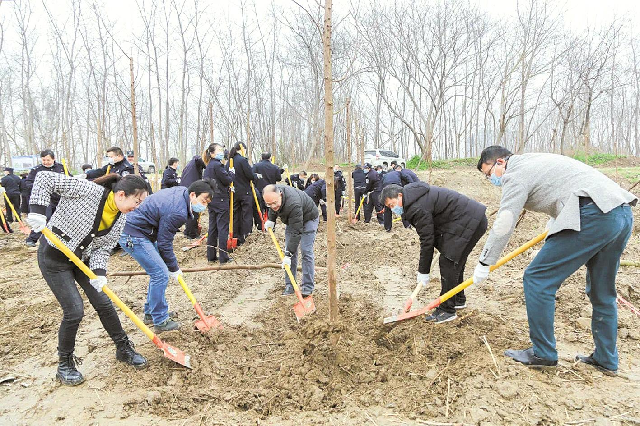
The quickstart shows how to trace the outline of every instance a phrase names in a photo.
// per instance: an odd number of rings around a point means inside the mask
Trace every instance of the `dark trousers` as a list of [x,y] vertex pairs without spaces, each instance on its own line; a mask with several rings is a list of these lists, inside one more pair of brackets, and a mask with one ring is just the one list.
[[51,247],[43,236],[38,247],[38,264],[44,278],[63,310],[63,317],[58,334],[58,352],[64,354],[68,354],[74,352],[77,331],[84,314],[83,301],[75,282],[81,287],[97,313],[104,328],[116,344],[126,336],[112,302],[105,293],[96,291],[89,282],[89,278],[61,252],[55,248]]
[[253,215],[252,211],[253,207],[253,195],[248,192],[241,193],[237,192],[234,195],[234,217],[233,221],[234,237],[238,237],[238,244],[243,244],[247,235],[249,235],[252,231]]
[[336,215],[339,215],[342,207],[342,192],[337,192],[335,195],[335,211]]
[[370,192],[368,203],[365,199],[365,204],[363,207],[365,211],[364,212],[365,223],[369,223],[371,219],[374,209],[377,217],[378,223],[383,224],[383,216],[382,211],[384,206],[380,203],[379,199],[381,191]]
[[392,227],[392,213],[390,209],[385,206],[384,208],[383,219],[384,229],[387,231],[391,231]]
[[[37,243],[40,238],[42,234],[39,232],[35,232],[32,230],[29,235],[26,239],[27,242],[30,241]],[[57,207],[52,204],[50,204],[47,208],[45,213],[47,221],[47,223],[55,211]]]
[[[10,202],[13,206],[17,213],[20,214],[20,206],[21,198],[19,193],[14,194],[6,194]],[[13,218],[13,212],[10,206],[6,202],[7,214],[6,218],[8,223],[13,221],[18,222],[18,218]]]
[[[454,262],[447,258],[441,254],[439,259],[439,263],[441,278],[441,296],[464,281],[464,272],[467,259],[469,255],[477,243],[486,231],[488,222],[485,215],[462,253],[461,257],[458,262]],[[463,290],[440,305],[440,309],[450,313],[455,313],[454,305],[463,305],[466,301],[466,297]]]
[[28,195],[23,193],[22,195],[21,193],[21,212],[24,214],[28,214],[29,212],[29,197]]
[[326,222],[327,220],[327,212],[326,203],[320,205],[321,209],[321,213],[323,218],[323,221]]
[[[208,206],[209,222],[207,244],[207,260],[212,261],[219,260],[221,264],[226,263],[229,259],[227,251],[227,242],[229,234],[229,216],[230,202],[228,198],[218,197],[216,196]],[[219,257],[217,253],[219,247]]]
[[360,202],[362,197],[366,195],[364,188],[355,188],[354,190],[355,202],[354,215],[357,211],[357,215],[354,217],[358,220],[360,220],[360,215],[362,212],[364,208],[364,202],[362,208],[361,207],[359,212],[358,209],[360,206]]
[[[253,222],[257,229],[262,230],[262,221],[259,213],[257,208],[255,204],[255,199],[253,199],[253,193],[252,198]],[[266,206],[262,197],[261,193],[256,189],[256,197],[257,197],[261,213],[264,213],[266,210]]]
[[193,213],[193,218],[188,217],[185,225],[185,229],[183,233],[186,237],[192,239],[197,238],[200,234],[198,227],[199,223],[200,213]]

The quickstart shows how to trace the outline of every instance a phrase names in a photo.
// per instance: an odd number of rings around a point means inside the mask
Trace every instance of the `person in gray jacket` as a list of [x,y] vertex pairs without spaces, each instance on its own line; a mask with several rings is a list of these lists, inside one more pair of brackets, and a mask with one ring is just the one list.
[[[278,216],[286,226],[284,258],[282,262],[282,267],[288,264],[295,278],[297,270],[298,247],[302,255],[302,283],[300,287],[303,298],[311,295],[314,289],[314,255],[313,248],[317,231],[319,219],[318,209],[312,198],[303,191],[287,185],[267,185],[263,191],[263,197],[268,209],[268,219],[264,227],[273,229]],[[283,295],[295,294],[289,276],[285,272],[285,288]]]
[[592,333],[595,345],[595,351],[589,356],[577,355],[575,360],[589,364],[608,374],[615,374],[618,368],[617,337],[617,313],[615,280],[621,255],[631,234],[633,218],[630,206],[637,204],[637,198],[597,170],[569,157],[545,153],[514,155],[502,146],[491,146],[483,150],[477,167],[494,185],[502,187],[502,198],[497,216],[481,254],[473,278],[475,284],[488,278],[489,266],[497,262],[515,227],[519,213],[523,208],[548,214],[551,218],[548,224],[548,234],[545,244],[524,272],[523,283],[532,348],[521,350],[506,350],[505,355],[532,367],[556,366],[558,360],[554,330],[555,295],[563,281],[583,265],[587,266],[586,291],[592,305]]

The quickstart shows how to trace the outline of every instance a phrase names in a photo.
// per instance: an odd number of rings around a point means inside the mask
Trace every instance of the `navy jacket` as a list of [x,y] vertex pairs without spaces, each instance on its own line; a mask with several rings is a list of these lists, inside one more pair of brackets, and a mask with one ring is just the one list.
[[20,177],[12,173],[11,173],[1,178],[0,183],[6,191],[7,195],[20,195],[20,185],[21,181]]
[[339,170],[334,172],[334,178],[338,180],[335,190],[336,195],[337,194],[341,194],[343,192],[341,191],[346,191],[346,181],[342,172],[342,171]]
[[410,183],[418,182],[420,181],[416,174],[411,170],[404,168],[399,172],[402,182],[402,186],[407,185]]
[[234,174],[227,170],[220,160],[213,158],[207,166],[204,172],[204,178],[214,179],[217,184],[217,189],[214,193],[214,198],[229,199],[229,186],[234,180]]
[[[113,164],[109,170],[109,173],[116,173],[121,176],[125,176],[129,174],[134,174],[134,167],[126,158],[114,164]],[[87,170],[86,175],[89,180],[95,179],[102,176],[106,174],[107,169],[109,166],[108,164],[101,167],[103,168]],[[141,177],[147,180],[145,175],[142,170],[140,166],[138,166],[140,173]]]
[[389,185],[394,184],[401,186],[404,186],[401,177],[401,173],[397,171],[392,171],[385,173],[382,179],[382,188],[383,188]]
[[380,192],[382,189],[382,177],[375,170],[371,169],[366,176],[365,183],[366,181],[366,187],[365,192]]
[[[54,163],[50,168],[46,167],[41,164],[31,169],[30,173],[24,183],[24,190],[28,193],[27,197],[30,198],[32,190],[35,180],[37,174],[42,171],[49,171],[64,174],[64,168],[62,164],[54,161]],[[56,207],[60,199],[60,195],[54,192],[51,197],[51,204]]]
[[[236,194],[251,194],[251,188],[250,183],[255,178],[247,159],[239,153],[237,153],[233,158],[233,165],[235,170],[234,183],[234,187]],[[230,163],[227,163],[226,168],[228,171]]]
[[186,164],[182,172],[180,186],[188,187],[197,180],[201,180],[203,176],[203,172],[206,166],[200,155],[196,155]]
[[[291,174],[290,176],[291,182],[295,188],[302,190],[306,189],[305,188],[304,182],[299,176],[299,174]],[[290,183],[289,178],[285,178],[285,183],[290,186]]]
[[272,184],[276,184],[276,182],[280,182],[282,179],[281,173],[279,167],[272,163],[268,160],[261,160],[261,161],[253,165],[252,170],[254,174],[260,174],[263,178],[258,178],[255,182],[256,190],[261,192],[267,185]]
[[304,191],[314,202],[318,206],[321,199],[326,201],[326,183],[324,179],[319,179],[308,186]]
[[180,178],[179,178],[176,170],[171,167],[167,166],[164,171],[161,183],[161,189],[169,188],[180,185]]
[[153,242],[157,242],[158,250],[160,255],[171,272],[176,272],[179,268],[173,248],[173,240],[180,227],[185,224],[187,220],[194,217],[191,211],[188,189],[182,186],[178,186],[171,188],[163,189],[154,194],[147,197],[139,208],[127,214],[125,227],[122,233],[137,237],[146,238]]
[[366,187],[366,176],[364,172],[361,168],[356,168],[352,173],[353,182],[354,186],[354,189],[365,189]]

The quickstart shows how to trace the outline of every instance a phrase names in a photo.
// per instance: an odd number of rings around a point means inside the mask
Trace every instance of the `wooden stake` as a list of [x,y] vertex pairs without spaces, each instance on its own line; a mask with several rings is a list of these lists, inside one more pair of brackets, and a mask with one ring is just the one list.
[[134,173],[139,176],[140,172],[137,161],[139,152],[138,136],[137,131],[137,125],[135,103],[134,75],[133,57],[130,57],[130,65],[131,87],[131,112],[132,116],[133,136],[133,145],[134,157],[133,161]]
[[620,262],[620,266],[627,266],[640,267],[640,262],[638,261],[621,260]]
[[[346,133],[347,155],[347,163],[351,164],[352,159],[351,136],[351,128],[350,105],[350,98],[347,98],[346,105]],[[348,217],[348,223],[352,223],[352,208],[353,204],[352,197],[352,187],[351,172],[351,168],[349,168],[347,174],[347,188],[346,195],[347,193]]]
[[[282,264],[276,263],[268,263],[270,264],[248,265],[223,265],[200,267],[182,269],[182,272],[188,273],[197,272],[229,270],[258,270],[271,268],[276,269],[280,269]],[[146,271],[123,271],[110,273],[107,276],[140,276],[147,275]],[[315,269],[325,269],[324,267],[316,266]],[[301,266],[298,266],[298,271],[302,270]]]

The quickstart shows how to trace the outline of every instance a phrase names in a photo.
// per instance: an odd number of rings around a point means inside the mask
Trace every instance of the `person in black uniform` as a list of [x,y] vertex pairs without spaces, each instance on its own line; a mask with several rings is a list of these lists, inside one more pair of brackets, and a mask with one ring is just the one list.
[[86,175],[87,170],[89,170],[93,169],[93,167],[92,165],[87,163],[87,164],[82,165],[82,170]]
[[[182,172],[180,185],[188,188],[192,183],[202,179],[204,171],[211,159],[211,153],[215,151],[214,144],[210,144],[208,148],[205,149],[201,155],[195,155],[185,166]],[[189,217],[185,225],[185,229],[183,233],[186,238],[193,239],[197,238],[200,233],[199,224],[200,213],[193,212],[193,217]]]
[[[290,186],[292,186],[301,190],[304,191],[305,187],[305,181],[307,178],[307,174],[305,170],[301,171],[297,174],[291,174],[290,177],[290,181],[289,178],[285,178],[285,183]],[[293,183],[293,185],[290,184]]]
[[20,183],[21,205],[21,213],[25,214],[29,214],[29,201],[30,191],[27,189],[26,182],[28,175],[27,173],[23,173],[20,175],[21,179]]
[[377,216],[378,223],[383,224],[383,218],[382,213],[383,207],[380,202],[379,197],[382,187],[382,180],[380,174],[375,171],[369,163],[366,163],[363,170],[366,175],[365,182],[366,184],[365,191],[367,198],[365,201],[364,212],[365,223],[369,223],[371,219],[374,208]]
[[[47,149],[40,152],[41,164],[31,169],[30,173],[24,183],[25,189],[28,193],[27,199],[31,197],[31,193],[37,174],[42,171],[50,171],[63,174],[65,173],[63,165],[55,161],[55,156],[52,150]],[[46,210],[45,214],[47,221],[50,219],[54,212],[60,199],[59,195],[54,193],[51,197],[51,201]],[[41,235],[41,232],[34,232],[33,229],[25,241],[27,246],[31,247],[35,247]]]
[[179,159],[174,157],[169,159],[168,164],[164,170],[162,179],[161,184],[161,189],[169,188],[180,185],[180,178],[177,173],[177,171],[179,164]]
[[211,201],[207,206],[209,214],[209,222],[207,242],[207,261],[212,262],[219,260],[220,264],[224,264],[232,260],[229,256],[227,250],[227,240],[229,235],[230,201],[229,196],[231,183],[234,179],[234,174],[224,168],[224,146],[216,143],[211,146],[213,149],[212,157],[207,166],[204,172],[204,178],[208,178],[216,181],[217,185],[214,195]]
[[407,185],[410,183],[419,182],[420,180],[417,176],[412,170],[403,168],[403,167],[399,165],[395,165],[395,170],[399,172],[402,180],[403,186]]
[[[361,198],[365,196],[366,184],[366,176],[360,164],[356,164],[354,171],[352,172],[352,176],[354,188],[355,208],[354,212],[357,212],[360,205]],[[360,212],[358,212],[355,219],[360,221]],[[364,208],[364,204],[362,209]]]
[[[382,182],[382,189],[388,186],[393,184],[402,187],[404,186],[402,182],[400,172],[392,170],[383,175]],[[391,232],[392,228],[392,212],[390,208],[384,206],[383,221],[384,227],[387,232]]]
[[325,222],[327,221],[326,196],[326,181],[322,179],[321,180],[317,174],[312,174],[308,181],[313,182],[303,191],[308,195],[309,195],[317,206],[319,205],[321,208],[322,215]]
[[[252,165],[252,171],[256,177],[255,184],[256,194],[261,212],[266,216],[267,207],[262,196],[262,191],[267,185],[274,184],[282,180],[281,169],[270,161],[271,157],[271,152],[262,152],[261,161]],[[260,229],[262,225],[262,221],[258,216],[257,209],[254,209],[254,222]]]
[[[85,176],[80,175],[79,177],[86,177],[89,181],[105,175],[108,169],[110,173],[115,173],[123,177],[129,174],[135,174],[134,169],[132,164],[124,158],[123,151],[118,147],[111,147],[107,149],[106,154],[108,158],[107,164],[100,168],[87,170]],[[140,175],[148,184],[148,180],[140,168]]]
[[[10,167],[5,167],[4,172],[5,176],[0,181],[0,183],[5,190],[9,200],[14,207],[18,216],[20,213],[20,208],[21,198],[20,187],[21,179],[13,173],[14,169]],[[18,222],[20,218],[13,218],[13,210],[7,205],[7,210],[6,219],[8,223],[15,221]]]
[[346,181],[343,175],[343,173],[338,165],[334,165],[334,175],[335,187],[334,185],[335,193],[335,214],[339,215],[342,208],[343,197],[346,195]]
[[234,238],[237,234],[238,246],[244,243],[247,235],[252,232],[253,212],[253,196],[250,184],[255,178],[247,159],[241,153],[241,148],[246,151],[246,146],[242,141],[235,144],[229,153],[229,158],[233,160],[233,169],[229,169],[229,164],[227,164],[227,170],[231,171],[234,175],[234,218],[233,222]]

